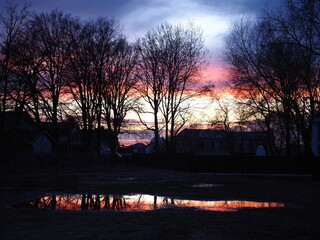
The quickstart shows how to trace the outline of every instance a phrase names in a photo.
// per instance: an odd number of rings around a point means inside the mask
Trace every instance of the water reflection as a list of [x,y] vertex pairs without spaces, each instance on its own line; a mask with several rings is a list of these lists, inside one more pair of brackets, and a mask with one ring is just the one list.
[[144,211],[172,207],[192,207],[212,211],[235,211],[242,208],[276,208],[286,206],[282,203],[270,202],[242,201],[238,200],[216,201],[208,201],[192,200],[176,199],[165,197],[148,195],[146,194],[124,195],[102,195],[80,194],[73,194],[71,195],[52,195],[15,205],[14,207],[33,208],[45,208],[59,210],[102,210],[125,211]]
[[224,185],[222,184],[214,184],[203,183],[199,184],[196,184],[190,185],[191,187],[200,188],[207,188],[220,187]]

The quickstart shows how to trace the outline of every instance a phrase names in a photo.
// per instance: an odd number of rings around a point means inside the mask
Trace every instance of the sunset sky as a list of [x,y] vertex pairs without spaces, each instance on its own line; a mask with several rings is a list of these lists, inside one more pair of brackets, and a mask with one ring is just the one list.
[[[123,30],[123,34],[127,36],[129,41],[133,42],[137,39],[144,36],[147,31],[166,21],[171,24],[192,22],[196,26],[202,29],[205,42],[205,46],[208,51],[208,68],[203,74],[203,80],[212,80],[216,82],[216,87],[227,79],[227,72],[223,60],[223,53],[225,46],[224,40],[228,33],[233,22],[243,16],[254,19],[265,7],[276,8],[280,4],[281,0],[176,0],[172,1],[162,0],[27,0],[30,4],[30,11],[41,12],[48,12],[54,9],[58,9],[82,19],[95,19],[98,17],[112,17],[118,20]],[[199,101],[195,101],[194,116],[198,116],[193,122],[205,122],[211,118],[215,110],[210,99],[201,98]],[[3,11],[6,0],[0,0],[0,11]],[[26,0],[15,0],[21,7]],[[130,114],[129,118],[133,120],[136,116]],[[152,121],[152,115],[150,115],[150,121]]]
[[[227,34],[233,21],[244,15],[253,18],[266,6],[273,8],[277,6],[281,1],[277,0],[176,0],[172,1],[162,0],[53,0],[27,0],[31,5],[30,10],[38,12],[49,11],[53,9],[60,9],[82,19],[93,19],[100,16],[113,17],[119,21],[123,29],[123,33],[128,37],[130,41],[134,41],[138,38],[143,36],[147,31],[166,21],[170,23],[183,23],[192,22],[203,30],[206,47],[209,51],[209,69],[203,76],[208,80],[223,81],[226,75],[222,66],[222,57],[224,46],[224,39]],[[2,10],[6,1],[2,0],[0,3],[0,9]],[[18,3],[22,5],[26,0],[14,0]]]

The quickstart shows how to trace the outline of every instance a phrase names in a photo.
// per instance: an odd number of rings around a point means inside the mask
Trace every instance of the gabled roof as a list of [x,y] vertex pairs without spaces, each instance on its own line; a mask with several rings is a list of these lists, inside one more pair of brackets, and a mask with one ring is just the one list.
[[15,128],[19,128],[23,129],[30,128],[33,123],[33,119],[31,117],[27,112],[23,111],[7,111],[3,113],[4,123],[4,129],[7,130],[13,129]]
[[50,135],[47,132],[43,131],[27,131],[18,129],[15,129],[8,131],[3,134],[0,139],[0,144],[3,145],[32,145],[37,138],[41,135],[45,135],[48,139],[50,139],[53,144],[54,142],[54,141]]
[[186,138],[207,139],[219,139],[229,137],[235,140],[239,140],[242,141],[246,140],[248,141],[261,140],[259,141],[267,140],[267,134],[264,132],[259,131],[245,132],[227,132],[223,130],[207,129],[185,129],[179,133],[177,137],[180,138]]
[[[57,127],[58,135],[71,135],[75,128],[79,127],[78,126],[76,122],[69,121],[66,121],[62,122],[57,122]],[[42,122],[39,124],[41,129],[46,131],[50,133],[51,134],[53,134],[53,123],[51,122]]]
[[186,138],[201,138],[205,139],[210,138],[221,138],[225,137],[226,133],[224,130],[205,129],[185,129],[179,133],[177,137]]
[[268,140],[268,138],[266,133],[261,131],[253,131],[249,132],[232,132],[232,135],[235,140],[244,140],[251,141],[255,140],[266,141]]
[[147,146],[145,144],[141,143],[136,143],[132,145],[131,146],[131,147],[136,148],[144,148]]

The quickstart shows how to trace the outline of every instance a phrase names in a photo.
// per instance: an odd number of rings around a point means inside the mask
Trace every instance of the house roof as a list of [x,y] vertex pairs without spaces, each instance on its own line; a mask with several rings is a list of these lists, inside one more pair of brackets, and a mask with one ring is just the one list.
[[18,129],[15,129],[8,131],[3,134],[0,139],[0,144],[3,145],[32,145],[35,140],[41,135],[44,135],[53,142],[55,142],[53,140],[47,132],[43,131],[31,131],[33,132]]
[[18,128],[25,129],[30,128],[33,123],[33,119],[31,117],[27,112],[23,111],[7,111],[3,113],[4,123],[4,128],[5,130],[9,130],[14,128]]
[[136,148],[144,148],[147,146],[145,144],[141,143],[138,143],[131,145],[131,147]]
[[205,129],[185,129],[179,133],[178,136],[179,137],[186,138],[184,137],[201,138],[205,138],[203,139],[210,138],[221,138],[225,137],[226,133],[224,130]]
[[261,131],[254,131],[250,132],[232,132],[232,135],[234,139],[239,140],[248,140],[246,141],[255,140],[266,141],[268,138],[266,133]]
[[223,138],[230,137],[235,140],[243,141],[248,140],[246,141],[254,140],[258,140],[262,141],[263,140],[267,140],[267,136],[265,132],[260,132],[256,131],[250,132],[227,132],[223,130],[207,129],[184,129],[183,131],[178,134],[178,138],[187,138],[208,139],[218,139]]
[[[78,127],[77,123],[75,122],[70,121],[67,121],[63,122],[57,122],[57,130],[59,135],[71,135],[75,128]],[[39,124],[41,129],[46,131],[50,133],[51,134],[53,134],[53,123],[51,122],[43,122]]]

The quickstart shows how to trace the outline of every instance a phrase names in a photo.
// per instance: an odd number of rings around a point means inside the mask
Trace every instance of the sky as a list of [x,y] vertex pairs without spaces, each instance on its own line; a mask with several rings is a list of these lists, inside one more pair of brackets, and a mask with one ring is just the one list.
[[[37,12],[46,12],[54,9],[58,9],[82,19],[94,19],[98,17],[112,17],[119,21],[124,33],[128,38],[132,42],[141,37],[149,30],[164,22],[168,22],[174,24],[192,22],[196,26],[202,29],[205,42],[205,46],[208,51],[208,69],[204,74],[204,79],[219,82],[223,82],[227,75],[223,66],[223,62],[224,40],[229,31],[233,21],[243,16],[254,18],[267,6],[273,8],[279,4],[280,0],[170,0],[69,0],[27,0],[27,3],[31,4],[30,10]],[[0,0],[0,11],[3,10],[6,0]],[[15,0],[16,3],[22,5],[26,0]]]
[[[48,12],[55,9],[61,10],[74,16],[84,20],[89,19],[95,19],[98,17],[112,17],[118,20],[123,30],[123,34],[132,42],[145,35],[147,31],[151,30],[161,23],[166,22],[173,24],[188,23],[192,22],[196,26],[202,29],[205,42],[205,47],[208,53],[208,65],[207,69],[203,74],[203,80],[208,81],[214,81],[217,86],[225,81],[228,75],[223,60],[223,54],[225,47],[224,39],[228,34],[233,22],[243,16],[255,19],[265,7],[274,8],[278,6],[281,0],[27,0],[31,5],[29,9],[36,12]],[[210,99],[202,99],[196,102],[198,109],[195,115],[199,116],[202,120],[207,118],[213,114],[214,108]],[[4,9],[6,0],[0,0],[0,12]],[[23,5],[26,0],[15,0],[19,5]]]

